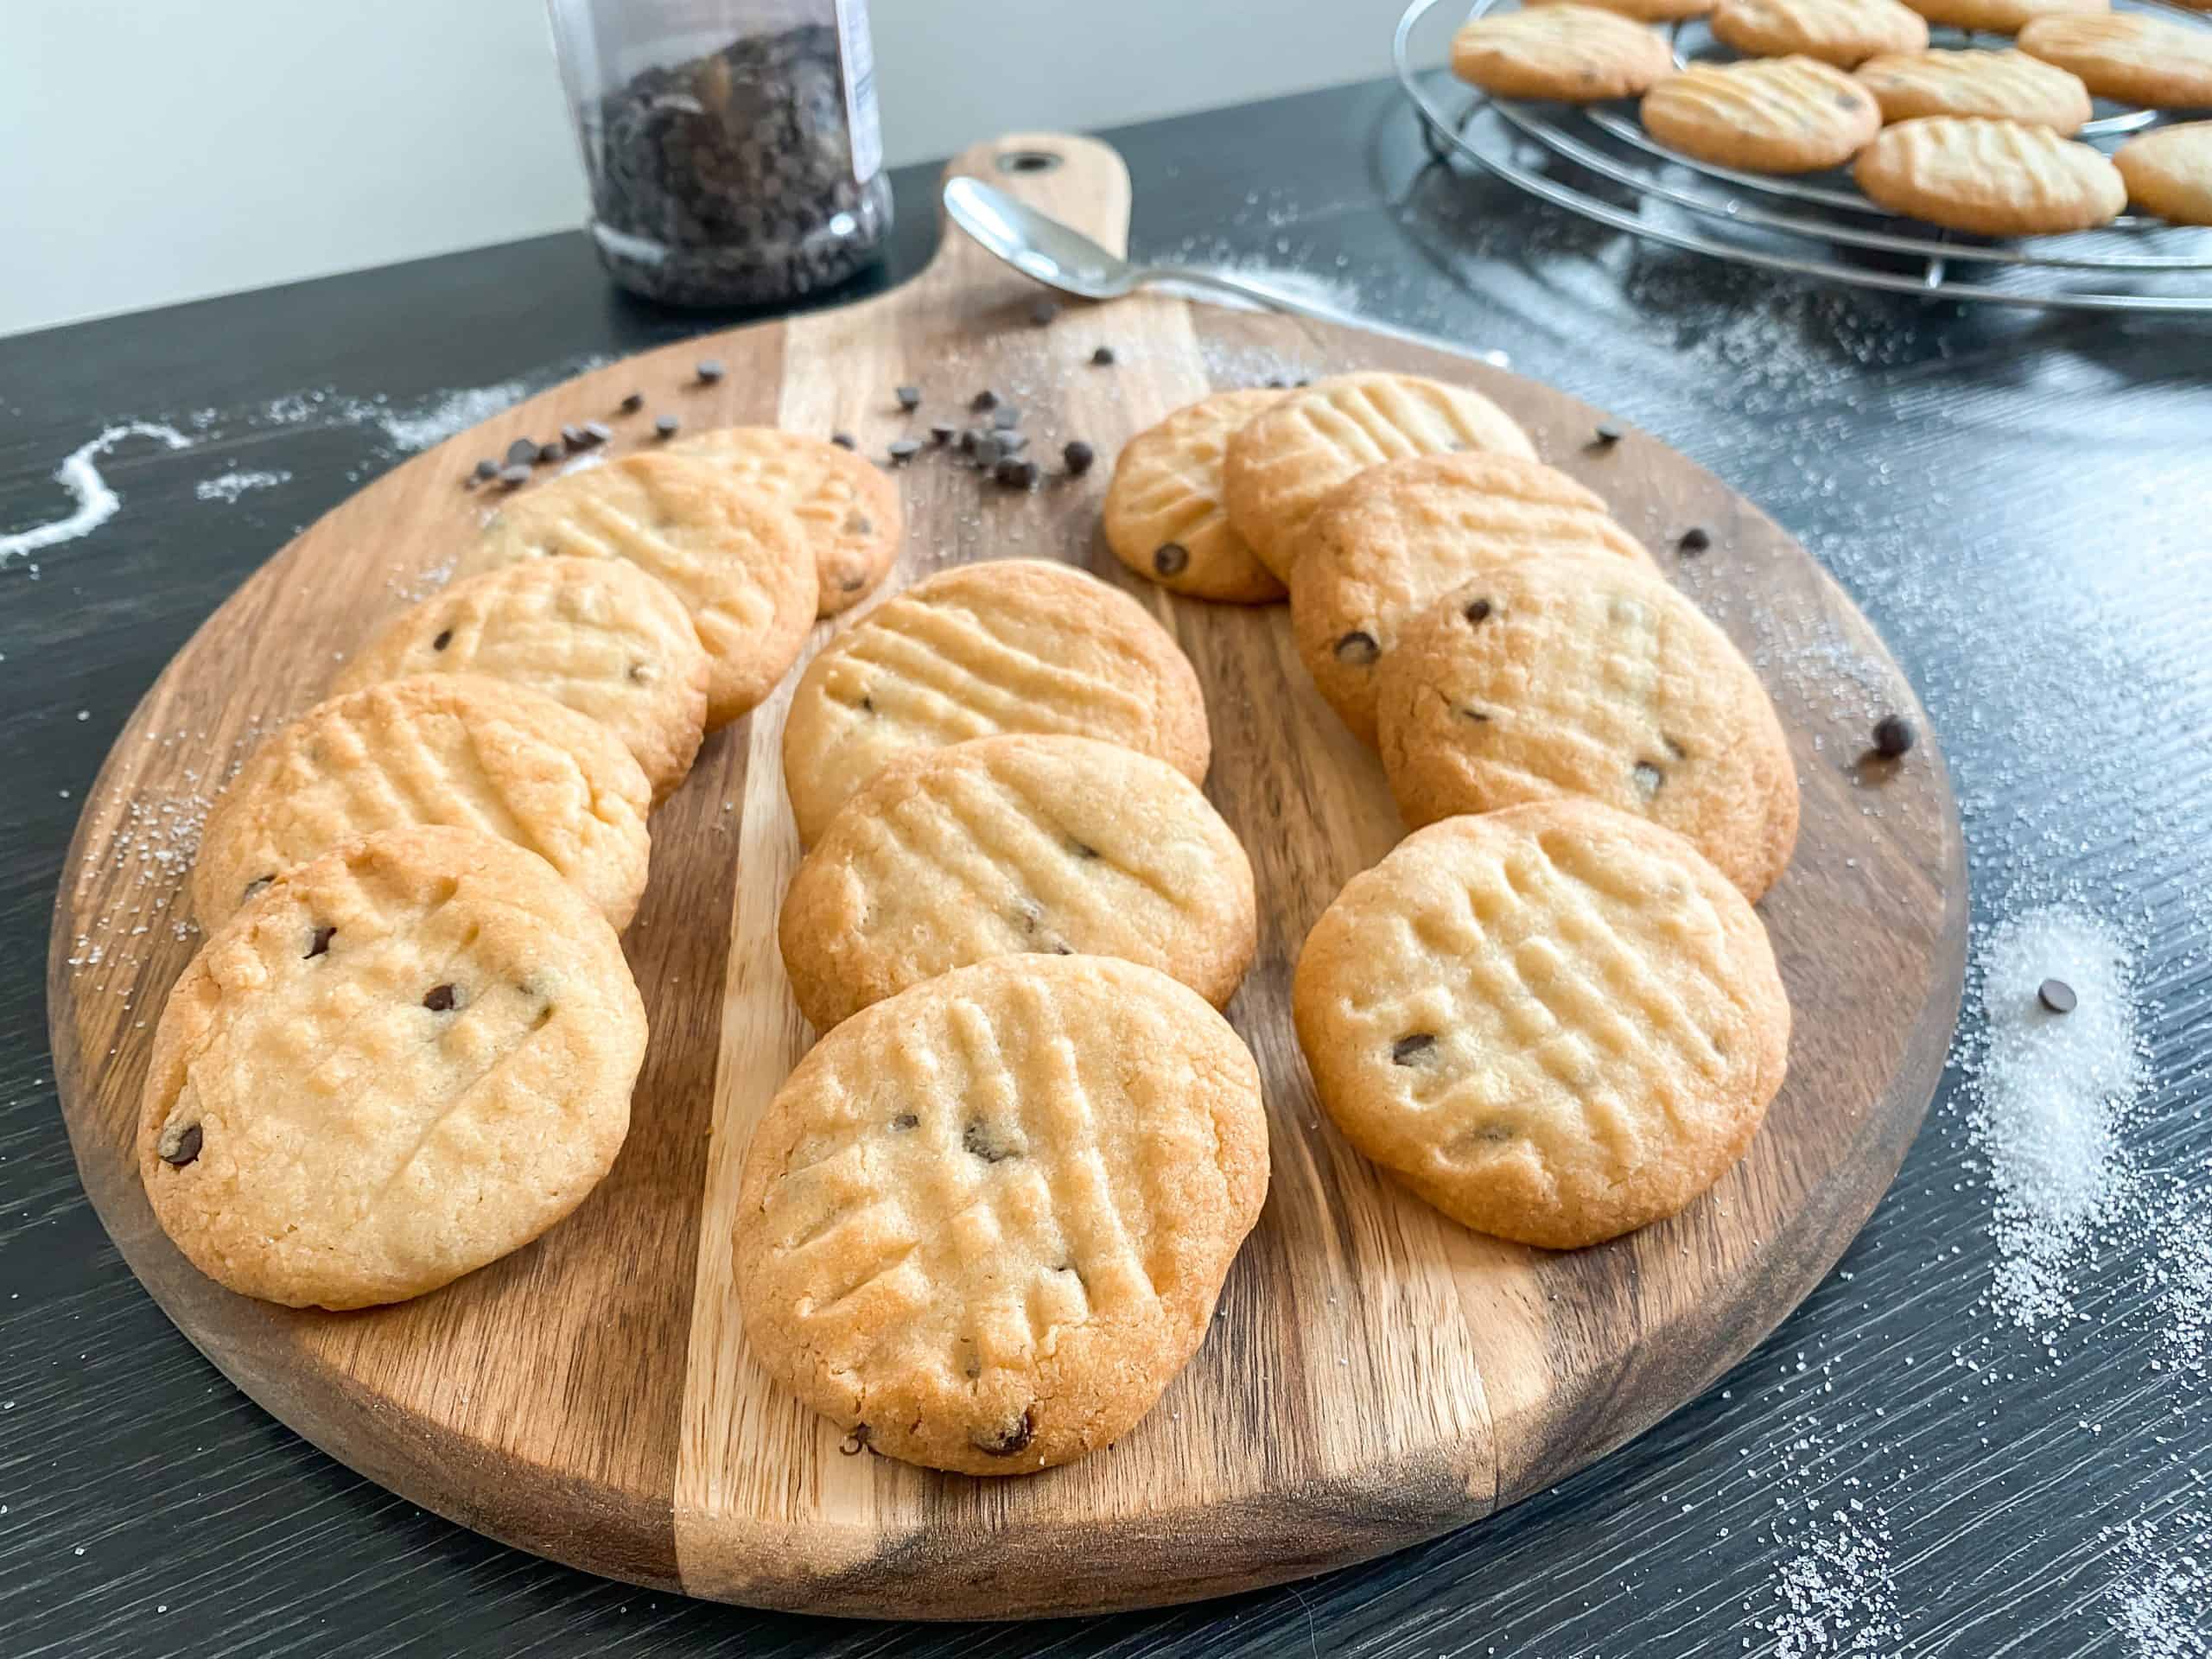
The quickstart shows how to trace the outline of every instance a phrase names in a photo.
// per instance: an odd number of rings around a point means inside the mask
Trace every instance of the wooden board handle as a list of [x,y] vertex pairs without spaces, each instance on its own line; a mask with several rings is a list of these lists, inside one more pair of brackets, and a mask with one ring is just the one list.
[[[1097,140],[1067,133],[1033,131],[1006,134],[963,149],[949,162],[944,178],[972,175],[1080,231],[1117,256],[1126,255],[1132,195],[1128,170],[1116,149]],[[1002,282],[1008,269],[945,219],[940,208],[941,243],[925,280],[967,283],[995,276]]]

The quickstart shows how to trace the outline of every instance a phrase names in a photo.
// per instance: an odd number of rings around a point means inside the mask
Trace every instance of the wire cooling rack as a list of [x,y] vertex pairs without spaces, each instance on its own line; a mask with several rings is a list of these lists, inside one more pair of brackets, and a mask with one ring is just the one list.
[[[1418,111],[1430,152],[1442,161],[1462,156],[1548,203],[1635,236],[1732,262],[1932,298],[2101,310],[2212,313],[2212,231],[2132,214],[2092,232],[1998,240],[1959,235],[1889,214],[1859,193],[1846,172],[1796,178],[1756,175],[1696,160],[1657,143],[1622,105],[1578,106],[1493,98],[1417,62],[1439,60],[1459,22],[1500,7],[1497,0],[1413,0],[1396,25],[1392,54],[1398,80]],[[2162,118],[2156,111],[2116,108],[2100,100],[2099,115],[2079,136],[2107,149]],[[1729,55],[1700,22],[1673,26],[1675,61]],[[2206,27],[2208,19],[2152,0],[2129,0],[2128,8]],[[2003,44],[1937,29],[1935,45]]]

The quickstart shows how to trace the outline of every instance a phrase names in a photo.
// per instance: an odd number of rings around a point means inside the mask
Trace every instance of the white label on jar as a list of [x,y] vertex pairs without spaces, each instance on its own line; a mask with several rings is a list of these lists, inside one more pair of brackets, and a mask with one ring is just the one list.
[[881,137],[874,79],[873,54],[866,0],[836,0],[853,170],[856,181],[864,186],[880,171],[882,159]]

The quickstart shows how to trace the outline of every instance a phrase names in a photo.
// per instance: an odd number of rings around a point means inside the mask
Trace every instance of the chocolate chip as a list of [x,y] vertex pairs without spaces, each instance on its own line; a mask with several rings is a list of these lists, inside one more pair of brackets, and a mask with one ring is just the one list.
[[1111,346],[1102,345],[1095,349],[1090,359],[1092,365],[1101,366],[1113,365],[1116,360],[1116,354]]
[[1910,752],[1916,744],[1916,730],[1910,721],[1900,715],[1891,714],[1882,717],[1874,727],[1872,734],[1874,752],[1885,758],[1897,759]]
[[873,519],[867,515],[855,510],[849,512],[843,523],[843,530],[846,534],[861,537],[872,535],[874,529]]
[[902,385],[894,389],[896,400],[902,410],[912,411],[918,407],[923,398],[922,391],[918,385]]
[[1710,533],[1702,526],[1692,526],[1682,533],[1677,543],[1679,550],[1685,554],[1697,554],[1707,550],[1711,544]]
[[243,890],[242,901],[249,900],[268,888],[273,883],[274,876],[264,874],[248,882]]
[[952,424],[946,423],[934,423],[930,429],[930,436],[932,443],[940,446],[947,445],[954,438],[956,429]]
[[896,1132],[907,1132],[918,1128],[919,1120],[917,1114],[910,1111],[897,1114],[890,1121],[890,1128]]
[[1465,619],[1470,625],[1478,626],[1493,615],[1493,604],[1488,598],[1477,598],[1465,607],[1462,613]]
[[1640,793],[1647,800],[1654,797],[1665,781],[1665,775],[1661,766],[1648,761],[1638,761],[1632,769],[1632,779]]
[[510,487],[518,486],[528,481],[531,475],[531,469],[527,465],[517,463],[503,467],[498,474],[501,482]]
[[478,460],[474,471],[474,477],[479,480],[487,481],[498,475],[500,463],[490,457]]
[[1022,460],[1016,463],[1016,485],[1024,489],[1033,488],[1039,481],[1041,475],[1041,468],[1039,463],[1033,460]]
[[987,1456],[1005,1457],[1015,1455],[1027,1447],[1033,1440],[1034,1430],[1033,1410],[1026,1409],[1018,1421],[1010,1427],[995,1433],[980,1430],[971,1432],[970,1444]]
[[977,411],[986,411],[996,408],[1000,401],[999,394],[994,390],[987,387],[978,391],[971,400],[970,408]]
[[1018,431],[1009,430],[993,434],[993,439],[1001,455],[1014,454],[1027,448],[1029,441],[1027,435]]
[[1599,423],[1594,429],[1592,442],[1595,447],[1604,448],[1611,446],[1619,442],[1624,435],[1621,429],[1610,423]]
[[1263,384],[1264,387],[1271,390],[1287,389],[1289,382],[1282,376],[1274,376],[1268,378]]
[[1457,712],[1461,717],[1478,723],[1489,723],[1491,720],[1491,715],[1486,712],[1471,706],[1460,708]]
[[632,662],[627,667],[626,677],[631,683],[640,684],[651,683],[655,677],[652,664],[641,660]]
[[2047,978],[2038,986],[2037,1001],[2052,1014],[2063,1015],[2072,1013],[2077,1006],[2077,996],[2073,988],[2065,982],[2054,978]]
[[869,1447],[871,1431],[868,1424],[862,1422],[855,1425],[840,1446],[841,1454],[847,1456],[856,1456]]
[[1688,756],[1688,752],[1686,747],[1672,737],[1662,734],[1662,741],[1673,758],[1678,760],[1686,760]]
[[663,415],[657,417],[654,423],[654,429],[657,437],[663,440],[673,437],[681,429],[680,418],[673,415]]
[[173,1166],[183,1167],[195,1161],[202,1149],[205,1136],[201,1124],[196,1122],[184,1127],[181,1131],[165,1131],[157,1147],[158,1156]]
[[1163,544],[1154,550],[1152,559],[1154,568],[1160,575],[1171,577],[1180,574],[1188,567],[1190,556],[1187,548],[1179,543],[1171,542]]
[[438,652],[442,652],[449,646],[453,637],[453,631],[449,628],[441,631],[433,639],[433,650]]
[[958,438],[957,449],[963,454],[974,454],[983,435],[976,429],[969,428],[961,431]]
[[839,431],[832,433],[830,440],[832,444],[849,451],[857,451],[857,443],[855,438],[849,432]]
[[432,1012],[449,1012],[457,1006],[457,993],[454,986],[450,983],[442,983],[431,988],[423,998],[423,1007]]
[[1095,860],[1100,855],[1096,849],[1080,841],[1071,841],[1071,849],[1078,860]]
[[987,1163],[994,1164],[1019,1155],[1018,1148],[999,1136],[980,1119],[969,1122],[963,1128],[963,1147],[969,1154]]
[[621,399],[620,406],[620,411],[626,413],[633,413],[642,409],[645,402],[645,396],[639,391],[631,391]]
[[1033,325],[1041,327],[1048,325],[1055,321],[1060,311],[1059,304],[1049,299],[1040,298],[1032,302],[1028,311],[1028,320]]
[[1084,441],[1076,440],[1065,444],[1063,450],[1063,461],[1069,475],[1080,476],[1088,472],[1095,461],[1096,452],[1092,445]]
[[721,359],[710,358],[700,360],[696,366],[696,378],[702,383],[714,384],[722,378],[726,372],[724,365]]
[[334,926],[325,925],[315,928],[313,932],[309,946],[303,959],[314,959],[327,953],[336,931]]
[[538,447],[535,441],[526,438],[518,438],[511,442],[505,453],[505,461],[508,465],[528,465],[535,461],[538,452]]
[[1380,655],[1379,644],[1372,635],[1363,631],[1356,630],[1343,635],[1335,644],[1334,654],[1338,660],[1352,665],[1365,665],[1373,664]]
[[891,442],[887,447],[887,455],[890,461],[895,464],[909,461],[923,448],[919,441],[910,439],[901,439]]
[[1055,954],[1065,956],[1070,956],[1075,953],[1070,946],[1064,943],[1055,942],[1052,948]]
[[550,464],[558,462],[565,459],[566,450],[563,442],[556,441],[545,443],[539,448],[537,459],[540,463]]
[[570,449],[580,449],[585,447],[588,442],[582,429],[574,424],[563,424],[561,429],[562,442]]
[[589,444],[595,445],[607,442],[613,435],[610,429],[603,423],[596,421],[584,423],[581,429],[583,439]]
[[1001,405],[992,412],[989,424],[995,429],[1001,431],[1010,429],[1018,425],[1020,418],[1020,412],[1017,407],[1010,405]]
[[871,696],[864,695],[857,706],[863,712],[872,715],[876,711]]
[[1431,1058],[1437,1040],[1433,1033],[1411,1033],[1396,1040],[1392,1047],[1392,1058],[1395,1065],[1409,1065],[1423,1062]]

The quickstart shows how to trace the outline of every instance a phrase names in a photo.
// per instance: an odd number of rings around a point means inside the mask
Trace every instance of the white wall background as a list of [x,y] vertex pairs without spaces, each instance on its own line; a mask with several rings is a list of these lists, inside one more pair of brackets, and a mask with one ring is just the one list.
[[[5,0],[0,6],[0,334],[507,240],[578,224],[586,199],[540,0]],[[1395,0],[873,0],[873,26],[887,163],[939,156],[1000,130],[1045,126],[1091,128],[1383,74]]]

